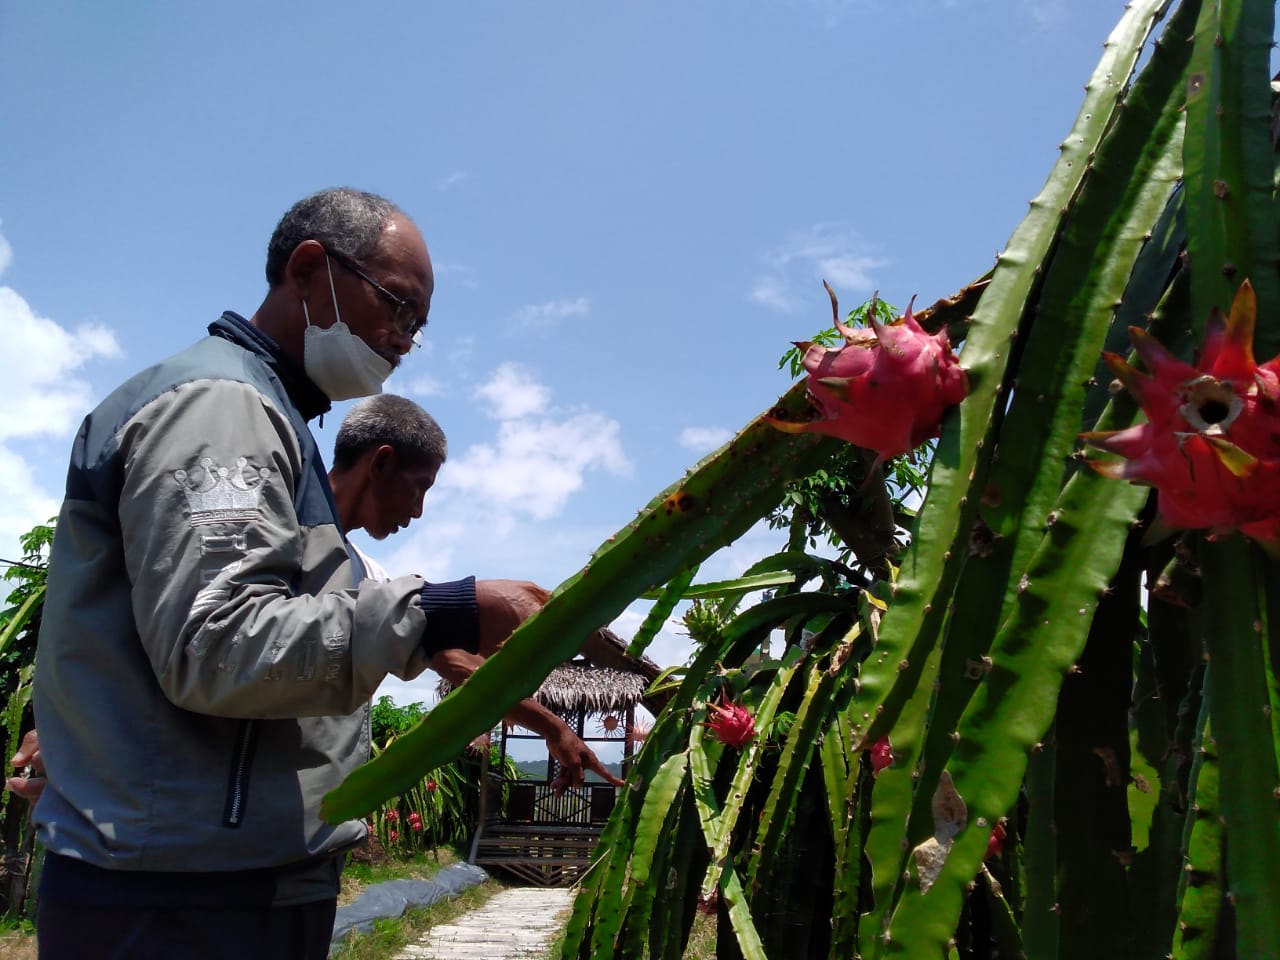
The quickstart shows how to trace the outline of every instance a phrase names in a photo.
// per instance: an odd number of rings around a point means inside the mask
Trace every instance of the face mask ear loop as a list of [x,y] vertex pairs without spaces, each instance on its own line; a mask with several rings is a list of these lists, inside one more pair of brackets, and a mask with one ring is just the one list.
[[326,265],[333,303],[335,316],[335,324],[342,324],[336,297],[336,291],[332,275],[330,258],[326,253]]
[[302,297],[301,303],[304,314],[305,323],[307,328],[311,326],[309,318],[309,314],[306,299]]

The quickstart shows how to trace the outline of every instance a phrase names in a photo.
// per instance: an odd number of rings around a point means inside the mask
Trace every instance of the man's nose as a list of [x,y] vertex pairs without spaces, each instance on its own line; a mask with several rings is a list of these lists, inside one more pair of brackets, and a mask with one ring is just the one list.
[[389,338],[392,345],[399,355],[404,356],[411,352],[415,344],[412,335],[392,327],[389,331]]

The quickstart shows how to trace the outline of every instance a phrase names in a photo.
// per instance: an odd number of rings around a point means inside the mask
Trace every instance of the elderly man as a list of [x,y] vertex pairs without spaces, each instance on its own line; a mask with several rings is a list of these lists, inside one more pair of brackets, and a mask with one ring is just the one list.
[[368,581],[347,550],[334,497],[307,421],[329,409],[330,402],[379,392],[425,324],[434,284],[430,257],[419,230],[399,208],[374,195],[346,189],[325,191],[298,202],[281,220],[268,244],[266,298],[248,321],[229,311],[209,327],[209,337],[127,381],[87,416],[75,440],[53,548],[36,668],[34,703],[49,783],[33,813],[47,855],[37,925],[41,958],[156,957],[321,958],[327,953],[343,851],[364,837],[363,823],[325,824],[318,816],[319,799],[367,756],[367,701],[387,673],[410,679],[448,649],[470,657],[496,646],[538,606],[542,593],[528,582],[467,580],[432,584],[414,576]]
[[[422,516],[422,504],[447,456],[447,439],[435,419],[412,400],[387,393],[360,402],[346,415],[338,431],[329,478],[344,530],[362,529],[380,541]],[[542,735],[561,770],[552,787],[559,792],[582,782],[584,769],[590,769],[617,787],[625,783],[610,772],[587,745],[556,714],[529,697],[508,712],[505,719]],[[474,652],[449,646],[434,653],[429,665],[456,688],[497,648],[492,636],[484,637],[485,645]],[[365,566],[366,577],[381,580],[391,579],[377,563],[350,544]],[[545,602],[547,594],[539,588],[529,588],[539,602]]]

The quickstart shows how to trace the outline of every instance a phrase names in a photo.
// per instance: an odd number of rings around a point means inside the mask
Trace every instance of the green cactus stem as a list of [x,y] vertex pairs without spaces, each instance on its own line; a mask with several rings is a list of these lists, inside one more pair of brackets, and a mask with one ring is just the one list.
[[639,957],[645,939],[649,933],[649,923],[655,903],[667,878],[658,852],[670,842],[670,829],[682,804],[682,794],[688,787],[689,757],[687,753],[675,753],[661,765],[648,787],[636,826],[629,865],[626,894],[622,908],[625,918],[621,931],[615,942],[614,954]]
[[1025,893],[1021,927],[1024,947],[1028,956],[1041,960],[1056,960],[1059,954],[1060,932],[1060,910],[1057,891],[1057,845],[1053,799],[1056,788],[1056,725],[1050,727],[1041,741],[1033,749],[1028,761],[1025,784],[1028,813],[1023,839],[1021,863]]
[[1223,830],[1220,815],[1219,753],[1207,718],[1209,705],[1206,701],[1195,746],[1196,754],[1191,776],[1190,813],[1187,820],[1186,861],[1180,876],[1179,912],[1172,956],[1177,960],[1211,960],[1218,955],[1216,948],[1223,896],[1222,873]]
[[661,592],[647,614],[627,648],[627,655],[634,657],[642,655],[662,627],[696,575],[698,568],[696,564],[676,574]]
[[[1270,60],[1275,13],[1272,0],[1217,0],[1204,3],[1196,28],[1193,57],[1187,79],[1185,172],[1188,191],[1188,248],[1193,276],[1192,318],[1200,325],[1214,307],[1227,306],[1243,278],[1249,277],[1257,295],[1260,315],[1271,316],[1280,308],[1280,241],[1277,237],[1273,182],[1275,163],[1270,134],[1271,103]],[[1257,331],[1255,350],[1265,358],[1280,352],[1280,325],[1262,324]]]
[[1270,713],[1265,646],[1266,626],[1253,548],[1238,535],[1228,540],[1202,542],[1200,559],[1205,585],[1205,646],[1210,662],[1208,695],[1215,741],[1219,751],[1220,805],[1226,833],[1227,894],[1233,906],[1238,955],[1248,957],[1280,957],[1280,819],[1280,778]]

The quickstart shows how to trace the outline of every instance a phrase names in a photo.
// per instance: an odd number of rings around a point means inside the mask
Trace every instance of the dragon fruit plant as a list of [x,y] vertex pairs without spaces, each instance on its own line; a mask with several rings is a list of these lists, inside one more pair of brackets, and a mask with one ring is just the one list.
[[[359,816],[450,758],[637,597],[700,599],[706,607],[694,660],[663,678],[670,699],[655,719],[584,877],[562,944],[563,958],[682,957],[699,904],[715,904],[718,958],[1148,958],[1280,957],[1280,820],[1280,562],[1231,529],[1272,543],[1272,519],[1259,504],[1272,469],[1270,362],[1255,369],[1246,348],[1247,300],[1203,337],[1197,328],[1248,279],[1257,298],[1253,350],[1267,358],[1280,352],[1280,282],[1270,52],[1275,23],[1273,0],[1131,0],[1107,42],[1049,176],[987,276],[939,308],[900,322],[847,330],[840,350],[806,350],[806,379],[626,521],[470,681],[325,800],[326,817]],[[907,548],[867,575],[807,551],[817,539],[803,535],[732,582],[692,583],[699,563],[775,509],[791,480],[826,470],[851,443],[885,457],[939,433]],[[705,705],[720,696],[747,707],[761,735],[728,749],[707,725]],[[1115,483],[1087,465],[1080,433],[1123,459],[1107,470],[1157,487]],[[1148,372],[1132,374],[1099,358],[1133,342]],[[1173,459],[1182,450],[1212,486],[1187,494]],[[1195,580],[1174,605],[1151,589],[1171,566],[1180,581]],[[1149,536],[1155,514],[1184,528],[1176,543]],[[866,754],[890,736],[893,762],[874,771]],[[773,598],[737,610],[742,595],[768,587]],[[630,652],[640,654],[654,631],[639,631]],[[1117,372],[1137,393],[1107,389]]]

